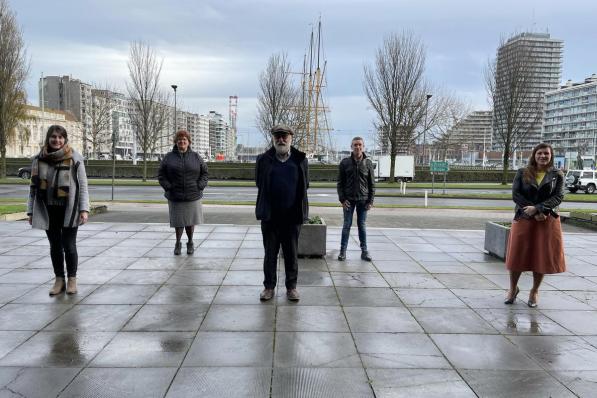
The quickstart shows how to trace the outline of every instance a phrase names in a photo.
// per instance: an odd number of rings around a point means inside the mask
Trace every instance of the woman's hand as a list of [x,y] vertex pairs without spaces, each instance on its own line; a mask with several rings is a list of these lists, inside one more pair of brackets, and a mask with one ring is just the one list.
[[81,225],[85,224],[88,220],[89,213],[86,211],[81,211],[80,214],[80,220],[79,224]]
[[541,222],[541,221],[545,221],[547,217],[543,213],[539,213],[534,216],[535,220]]
[[531,217],[538,213],[536,207],[532,206],[525,206],[523,209],[523,210],[526,215]]

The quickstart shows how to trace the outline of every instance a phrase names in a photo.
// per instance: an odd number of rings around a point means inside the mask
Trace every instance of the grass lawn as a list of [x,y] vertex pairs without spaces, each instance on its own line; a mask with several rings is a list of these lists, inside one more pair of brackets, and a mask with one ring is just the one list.
[[9,214],[14,213],[25,212],[27,208],[26,205],[18,204],[0,204],[0,215]]

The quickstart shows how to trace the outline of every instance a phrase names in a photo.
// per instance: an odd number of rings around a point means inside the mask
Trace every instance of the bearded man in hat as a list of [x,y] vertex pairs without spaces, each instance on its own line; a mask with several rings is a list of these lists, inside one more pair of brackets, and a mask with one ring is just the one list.
[[292,301],[298,301],[300,297],[297,290],[298,264],[297,254],[298,240],[302,224],[308,217],[308,209],[307,190],[309,186],[308,165],[306,155],[291,145],[294,133],[290,127],[285,125],[276,125],[271,130],[273,145],[269,150],[258,156],[256,163],[255,178],[258,191],[256,203],[256,218],[260,220],[264,247],[264,289],[259,296],[262,301],[273,299],[277,278],[277,260],[280,246],[283,250],[285,269],[285,283],[287,291],[287,298]]

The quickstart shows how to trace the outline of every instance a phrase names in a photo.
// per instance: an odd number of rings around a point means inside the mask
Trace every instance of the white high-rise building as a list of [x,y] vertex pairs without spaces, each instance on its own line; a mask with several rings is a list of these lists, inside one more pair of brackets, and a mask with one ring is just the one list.
[[[526,32],[512,37],[497,50],[497,61],[495,89],[497,94],[494,100],[494,129],[496,124],[505,124],[504,120],[496,122],[496,118],[505,118],[503,110],[509,106],[509,99],[521,94],[514,92],[511,88],[511,77],[515,72],[520,76],[525,76],[528,82],[528,92],[522,93],[522,103],[535,104],[543,98],[546,92],[557,88],[560,82],[562,61],[563,41],[551,38],[548,33],[530,33]],[[531,149],[541,140],[542,120],[542,108],[532,105],[528,105],[521,111],[532,109],[532,113],[524,116],[525,122],[517,128],[529,130],[524,139],[520,141],[519,150],[526,150]],[[494,149],[500,149],[501,144],[494,130]],[[519,57],[523,57],[529,62],[524,64],[524,68],[520,67]],[[536,121],[534,124],[530,121]]]
[[590,167],[595,165],[597,153],[597,74],[593,75],[582,82],[574,83],[570,81],[559,88],[546,93],[543,132],[543,140],[552,144],[557,155],[565,156],[565,167],[570,168],[577,168],[579,156],[583,161],[583,167]]
[[208,115],[209,123],[209,139],[211,154],[217,158],[232,159],[234,158],[234,147],[231,147],[231,143],[228,123],[226,122],[221,114],[211,110]]

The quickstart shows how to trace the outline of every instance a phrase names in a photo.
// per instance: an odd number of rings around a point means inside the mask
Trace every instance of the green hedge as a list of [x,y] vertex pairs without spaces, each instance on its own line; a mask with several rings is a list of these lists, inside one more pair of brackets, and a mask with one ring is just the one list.
[[[211,179],[222,180],[254,180],[254,173],[255,163],[209,162],[208,166]],[[502,170],[489,169],[481,170],[453,169],[447,173],[446,182],[501,182]],[[315,181],[336,181],[337,175],[337,165],[324,165],[318,164],[310,166],[310,180]],[[112,174],[112,162],[108,160],[91,160],[86,163],[88,177],[103,178],[110,178]],[[143,161],[134,166],[130,161],[116,161],[116,178],[141,178],[143,170]],[[30,159],[7,159],[7,175],[12,176],[17,175],[18,168],[31,165]],[[431,182],[432,179],[428,167],[417,167],[415,171],[415,182]],[[147,177],[153,179],[157,177],[159,162],[155,161],[148,161]],[[508,181],[512,181],[516,171],[509,171]],[[443,174],[436,174],[436,181],[443,181]]]

